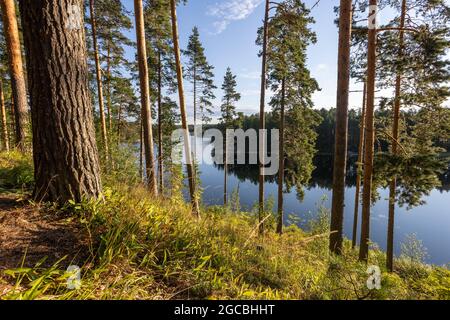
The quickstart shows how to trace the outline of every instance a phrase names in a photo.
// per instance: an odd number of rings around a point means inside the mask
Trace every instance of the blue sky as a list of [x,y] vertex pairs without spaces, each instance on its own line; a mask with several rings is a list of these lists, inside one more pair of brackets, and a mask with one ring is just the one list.
[[[259,49],[255,44],[256,34],[257,29],[261,26],[264,13],[264,0],[191,0],[188,6],[179,6],[180,36],[182,46],[186,45],[187,37],[194,25],[198,26],[208,59],[215,66],[216,80],[217,85],[220,86],[224,74],[228,65],[237,76],[238,90],[243,95],[239,105],[240,112],[257,112],[259,108],[260,80],[261,61],[257,56]],[[335,105],[337,34],[337,29],[333,22],[335,17],[333,7],[340,1],[334,0],[326,0],[312,11],[317,23],[313,27],[318,36],[318,43],[310,48],[308,63],[310,70],[321,86],[322,91],[314,96],[314,100],[317,107],[330,107]],[[306,0],[307,4],[311,6],[317,1],[314,0]],[[221,97],[220,89],[216,96]]]
[[[261,26],[264,12],[264,0],[189,0],[187,5],[178,6],[178,15],[181,47],[186,48],[187,40],[194,26],[198,27],[209,63],[215,66],[215,85],[220,88],[226,70],[229,66],[237,76],[238,90],[243,97],[238,104],[238,110],[247,113],[255,113],[259,111],[260,78],[261,60],[257,56],[259,48],[255,45],[256,31]],[[313,76],[318,82],[322,90],[316,93],[313,98],[316,108],[330,108],[335,106],[336,100],[338,31],[334,21],[336,17],[333,8],[339,4],[339,0],[323,0],[310,12],[316,22],[311,27],[316,32],[318,41],[308,49],[308,66]],[[350,93],[350,108],[361,108],[362,93]],[[189,84],[185,82],[188,110],[192,111],[192,100]],[[216,112],[220,109],[220,100],[222,93],[219,88],[216,93],[217,98],[214,104]],[[133,0],[123,0],[126,7],[133,13]],[[362,85],[351,82],[351,90],[362,90]],[[311,7],[318,1],[314,0],[304,0],[307,6]],[[129,36],[135,40],[134,30]],[[135,52],[130,52],[132,58]]]

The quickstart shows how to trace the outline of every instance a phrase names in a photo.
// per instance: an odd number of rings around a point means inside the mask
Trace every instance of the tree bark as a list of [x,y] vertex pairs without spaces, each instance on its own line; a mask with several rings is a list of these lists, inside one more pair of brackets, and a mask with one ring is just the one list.
[[48,201],[64,203],[71,199],[78,202],[85,198],[99,197],[101,191],[100,174],[91,101],[89,94],[86,46],[82,10],[83,0],[20,0],[29,81],[33,134],[33,151],[35,174],[35,183],[34,198],[38,201]]
[[139,166],[141,181],[144,181],[144,175],[143,162],[144,154],[143,156],[144,150],[143,144],[144,138],[142,115],[141,114],[140,125],[140,136],[139,143],[140,141],[139,158]]
[[[370,214],[371,206],[372,184],[374,153],[374,115],[375,93],[376,60],[377,40],[377,30],[373,25],[368,32],[368,42],[367,85],[367,96],[366,119],[365,153],[364,162],[363,196],[361,234],[359,260],[368,262],[370,235]],[[370,6],[377,7],[377,0],[370,0]],[[374,12],[369,12],[369,18],[376,13]]]
[[349,92],[350,68],[350,44],[352,28],[352,0],[340,0],[340,7],[339,30],[338,67],[336,114],[335,149],[334,154],[333,187],[331,221],[331,230],[329,247],[330,251],[336,254],[342,254],[343,232],[344,207],[347,154],[348,134],[348,114]]
[[142,0],[134,0],[135,15],[136,23],[137,44],[138,52],[140,88],[144,137],[145,161],[147,184],[151,194],[156,196],[158,194],[157,181],[155,171],[154,151],[152,127],[152,119],[150,103],[150,93],[149,76],[147,59],[144,23],[143,7]]
[[259,154],[258,158],[259,166],[259,209],[258,213],[259,221],[259,233],[262,234],[264,233],[264,227],[263,220],[265,200],[264,191],[265,174],[264,171],[265,163],[264,165],[265,151],[265,119],[265,98],[267,82],[266,74],[267,72],[267,56],[268,34],[269,8],[270,2],[271,1],[267,0],[265,2],[265,10],[263,34],[262,62],[261,79],[260,107],[259,124]]
[[104,101],[102,79],[102,75],[99,57],[98,46],[97,41],[96,20],[94,8],[94,0],[89,0],[90,15],[93,43],[94,57],[96,69],[96,77],[98,94],[98,98],[100,119],[101,131],[102,141],[104,146],[105,156],[108,160],[109,157],[108,138],[107,132],[105,115],[104,108]]
[[282,95],[280,115],[280,130],[279,153],[279,162],[278,185],[278,212],[277,233],[281,235],[283,232],[284,198],[283,197],[284,173],[284,165],[285,159],[284,152],[285,118],[285,78],[282,81]]
[[159,189],[162,195],[163,194],[164,180],[164,176],[163,159],[164,155],[163,150],[163,130],[162,125],[163,127],[162,120],[162,70],[161,53],[159,50],[158,57],[158,158],[159,180]]
[[[388,221],[387,244],[387,251],[386,264],[388,271],[392,272],[394,267],[393,259],[394,255],[394,238],[395,216],[396,190],[397,182],[395,176],[390,183],[389,196],[389,216]],[[399,127],[401,100],[401,90],[402,74],[400,70],[397,73],[395,89],[393,126],[392,139],[392,154],[398,154]],[[399,43],[399,51],[398,58],[402,57],[404,48],[404,31],[406,15],[406,0],[402,0],[402,5],[400,22]]]
[[12,93],[11,92],[10,101],[10,131],[12,136],[10,140],[12,141],[16,141],[15,136],[16,123],[15,118],[15,110],[14,97]]
[[3,19],[5,38],[8,51],[9,64],[10,68],[12,93],[13,94],[15,113],[15,144],[18,149],[25,152],[28,126],[28,107],[26,86],[23,67],[21,47],[14,0],[0,0],[1,9],[3,14]]
[[10,148],[9,147],[9,140],[8,127],[6,114],[5,99],[4,101],[3,84],[2,79],[0,79],[0,113],[2,125],[1,138],[2,136],[3,146],[4,150],[8,152]]
[[227,149],[228,136],[227,134],[227,130],[226,126],[224,132],[225,130],[224,145],[225,145],[224,150],[224,208],[225,206],[225,209],[228,204],[228,192],[227,194],[228,186],[228,172]]
[[197,147],[197,78],[196,65],[194,61],[193,78],[193,107],[194,127],[193,129],[194,133],[193,157],[194,165],[196,165]]
[[355,248],[357,240],[358,220],[360,201],[361,176],[361,172],[363,167],[363,153],[364,147],[365,125],[365,116],[367,89],[367,85],[364,81],[363,98],[362,109],[361,113],[360,126],[359,142],[358,149],[357,170],[356,185],[355,195],[354,210],[352,241],[352,248]]
[[170,0],[171,8],[172,36],[173,37],[174,51],[176,63],[177,76],[180,111],[182,123],[182,127],[184,131],[184,143],[188,177],[189,188],[193,214],[198,217],[200,217],[200,210],[196,192],[196,185],[194,167],[192,160],[192,157],[190,145],[190,136],[187,121],[187,114],[185,104],[183,81],[183,74],[181,62],[179,42],[178,27],[176,9],[176,0]]
[[107,51],[106,62],[107,68],[106,72],[107,76],[106,82],[107,90],[107,105],[106,103],[107,110],[108,122],[109,130],[112,131],[112,103],[111,82],[111,54],[110,43],[108,39],[107,44]]

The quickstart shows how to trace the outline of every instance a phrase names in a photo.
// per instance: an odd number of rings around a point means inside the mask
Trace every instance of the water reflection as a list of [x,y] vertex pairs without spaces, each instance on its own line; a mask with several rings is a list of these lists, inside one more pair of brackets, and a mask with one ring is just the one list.
[[[441,178],[442,186],[434,190],[425,198],[426,204],[411,210],[396,208],[396,226],[395,249],[396,254],[400,254],[400,244],[408,234],[416,233],[418,238],[423,241],[428,250],[428,262],[438,264],[445,264],[450,263],[450,215],[449,205],[450,175],[448,170]],[[295,215],[301,219],[300,226],[305,226],[307,222],[317,211],[317,207],[322,204],[329,208],[331,204],[332,172],[333,158],[328,155],[317,155],[314,161],[315,168],[310,182],[305,189],[305,197],[301,202],[298,198],[294,187],[291,193],[285,193],[285,208],[286,216]],[[244,209],[251,210],[257,202],[258,196],[258,165],[229,165],[228,193],[239,188],[240,202]],[[203,202],[207,205],[221,205],[223,201],[223,165],[200,164],[200,168],[203,191]],[[381,247],[385,249],[388,211],[388,190],[380,189],[380,199],[373,205],[371,219],[371,239]],[[345,210],[344,230],[347,237],[351,237],[353,215],[356,174],[355,166],[356,156],[352,155],[349,160],[348,169]],[[265,192],[266,198],[277,195],[276,176],[266,176]],[[209,153],[203,152],[203,157]],[[211,152],[213,147],[209,146]],[[288,218],[285,223],[289,223]]]

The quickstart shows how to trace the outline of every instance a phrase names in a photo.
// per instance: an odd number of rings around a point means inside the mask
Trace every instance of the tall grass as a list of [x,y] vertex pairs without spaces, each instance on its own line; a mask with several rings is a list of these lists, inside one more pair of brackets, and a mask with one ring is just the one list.
[[311,223],[307,232],[294,225],[288,226],[282,236],[277,235],[271,223],[267,223],[265,236],[258,236],[258,222],[255,214],[217,207],[203,208],[202,219],[197,219],[191,214],[189,206],[179,197],[164,200],[152,199],[142,187],[121,183],[105,189],[102,199],[67,204],[63,211],[71,215],[71,223],[82,224],[90,238],[90,256],[81,267],[81,289],[69,290],[66,285],[68,276],[61,264],[74,258],[69,256],[62,261],[57,261],[52,268],[44,268],[41,263],[31,268],[20,268],[3,272],[0,276],[0,283],[9,286],[0,299],[177,299],[181,298],[200,299],[450,299],[450,271],[443,267],[427,266],[407,258],[398,259],[396,273],[390,274],[383,268],[385,264],[385,254],[376,248],[371,251],[369,265],[381,266],[382,274],[382,290],[368,290],[366,283],[368,278],[367,265],[357,262],[357,252],[351,249],[351,244],[345,240],[343,256],[339,257],[332,256],[328,253],[329,213],[324,207],[319,208],[318,218]]

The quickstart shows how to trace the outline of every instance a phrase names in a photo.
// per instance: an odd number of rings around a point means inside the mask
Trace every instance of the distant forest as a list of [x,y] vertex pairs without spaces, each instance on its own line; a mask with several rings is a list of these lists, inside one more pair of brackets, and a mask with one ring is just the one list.
[[[315,129],[317,134],[316,149],[318,155],[333,155],[335,138],[336,114],[336,108],[327,109],[323,108],[314,111],[318,113],[322,119],[319,124]],[[358,150],[361,115],[360,111],[354,109],[349,110],[348,121],[348,152],[352,154],[357,154]],[[246,115],[239,113],[238,115],[241,126],[244,130],[253,129],[257,130],[259,123],[259,112],[251,115]],[[390,111],[381,109],[375,112],[377,121],[375,125],[381,126],[390,120]],[[276,113],[271,112],[267,112],[266,116],[267,130],[278,128],[278,118]],[[389,146],[385,137],[381,137],[375,140],[375,148],[379,151],[388,151]],[[415,118],[417,114],[415,111],[402,112],[405,123],[412,125],[416,122]],[[450,139],[443,139],[435,142],[436,146],[444,149],[443,152],[450,152]],[[203,127],[205,129],[213,127],[220,127],[220,124],[210,124]]]

